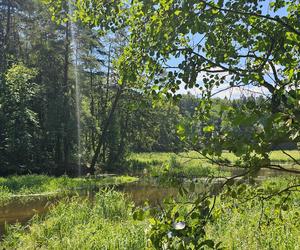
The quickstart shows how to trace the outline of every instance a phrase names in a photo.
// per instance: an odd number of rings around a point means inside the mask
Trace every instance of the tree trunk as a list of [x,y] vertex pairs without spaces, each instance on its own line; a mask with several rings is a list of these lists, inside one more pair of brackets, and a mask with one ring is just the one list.
[[109,125],[110,125],[115,111],[123,89],[124,84],[122,84],[118,89],[116,95],[111,109],[108,117],[104,123],[103,129],[101,134],[99,137],[97,147],[95,151],[94,155],[91,162],[91,172],[94,173],[95,171],[95,166],[98,159],[103,142],[106,137],[108,131]]
[[6,27],[5,42],[4,41],[6,50],[8,52],[10,47],[9,38],[10,34],[11,20],[11,5],[10,1],[8,1],[7,6],[7,18]]

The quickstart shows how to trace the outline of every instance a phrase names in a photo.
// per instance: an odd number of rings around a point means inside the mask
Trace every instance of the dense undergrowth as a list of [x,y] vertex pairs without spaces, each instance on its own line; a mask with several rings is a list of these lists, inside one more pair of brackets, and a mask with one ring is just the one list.
[[22,176],[13,176],[5,178],[0,178],[0,205],[6,202],[15,197],[22,199],[29,199],[31,194],[37,194],[50,196],[63,194],[77,189],[82,188],[86,189],[104,185],[112,185],[125,183],[135,181],[137,180],[137,178],[128,176],[118,176],[106,177],[98,179],[94,178],[70,178],[66,176],[58,177],[53,177],[45,175],[26,175]]

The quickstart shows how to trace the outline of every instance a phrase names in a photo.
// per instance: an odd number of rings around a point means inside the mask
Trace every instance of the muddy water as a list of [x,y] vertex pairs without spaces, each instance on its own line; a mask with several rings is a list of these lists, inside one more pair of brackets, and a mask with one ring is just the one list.
[[0,208],[0,239],[3,234],[5,226],[5,224],[12,224],[17,222],[24,223],[28,221],[30,219],[36,214],[42,214],[49,210],[50,205],[54,204],[56,200],[54,199],[50,199],[47,197],[40,197],[38,198],[31,199],[25,202],[24,200],[24,202],[19,199],[15,199],[11,201],[7,204],[1,207]]
[[133,182],[135,183],[131,183],[124,185],[122,185],[117,188],[118,190],[123,192],[129,196],[134,202],[137,206],[142,205],[143,205],[146,200],[152,205],[156,205],[162,202],[163,199],[170,196],[176,196],[178,193],[178,188],[165,186],[160,186],[156,184],[152,183],[138,182]]

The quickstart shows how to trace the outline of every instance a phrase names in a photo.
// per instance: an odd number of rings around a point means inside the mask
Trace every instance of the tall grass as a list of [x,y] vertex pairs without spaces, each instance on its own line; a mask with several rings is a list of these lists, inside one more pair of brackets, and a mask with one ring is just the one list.
[[[300,190],[298,187],[298,191],[290,193],[284,193],[265,200],[254,198],[247,201],[234,198],[228,196],[218,199],[214,211],[214,219],[207,229],[208,233],[208,237],[212,237],[218,241],[222,241],[222,245],[227,249],[245,249],[249,250],[266,249],[276,249],[280,250],[295,249],[300,249],[300,209]],[[261,186],[266,190],[281,190],[291,185],[299,184],[300,178],[287,178],[279,177],[269,179],[263,182]],[[250,187],[249,190],[253,191],[254,187]],[[257,190],[261,188],[260,185]]]
[[[148,220],[136,221],[132,219],[133,205],[124,194],[110,190],[105,190],[98,193],[94,199],[89,200],[78,197],[67,198],[59,202],[57,206],[53,207],[45,217],[36,217],[25,227],[20,225],[10,226],[7,231],[0,249],[110,249],[135,250],[146,249],[147,240]],[[299,184],[299,178],[285,177],[269,178],[258,186],[246,185],[246,190],[238,195],[242,197],[230,196],[230,194],[218,196],[213,213],[213,220],[206,227],[207,237],[217,242],[221,241],[225,249],[300,249],[300,222],[299,218],[300,192],[293,192],[289,195],[283,193],[272,198],[265,200],[262,208],[262,201],[256,198],[244,202],[248,191],[252,194],[263,188],[267,193],[281,190],[288,185]],[[240,186],[238,186],[233,190],[238,190]]]
[[78,197],[61,201],[56,207],[52,208],[45,218],[36,217],[32,220],[27,229],[19,225],[10,227],[7,232],[2,244],[2,249],[85,249],[109,249],[114,250],[120,249],[124,250],[145,249],[146,240],[145,235],[145,222],[138,222],[133,220],[131,215],[133,206],[126,198],[124,194],[110,190],[99,192],[93,201],[83,200]]

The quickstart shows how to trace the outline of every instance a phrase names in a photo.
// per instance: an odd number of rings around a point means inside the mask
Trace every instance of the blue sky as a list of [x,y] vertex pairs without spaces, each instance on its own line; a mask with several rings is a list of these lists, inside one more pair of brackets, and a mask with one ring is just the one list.
[[[268,90],[262,87],[250,86],[246,88],[236,88],[228,89],[229,85],[225,84],[223,86],[214,90],[217,94],[215,95],[216,97],[225,98],[225,97],[234,99],[238,98],[242,95],[252,95],[256,96],[261,94],[262,95],[267,95],[269,94]],[[283,16],[287,14],[287,13],[286,9],[282,8],[280,9],[275,13],[270,10],[269,5],[269,4],[275,0],[263,1],[262,14],[269,14],[272,16],[276,15],[281,16]],[[177,58],[173,57],[172,57],[168,60],[167,64],[170,66],[175,67],[184,59],[181,57]],[[199,95],[200,91],[196,88],[191,89],[187,90],[184,89],[184,83],[180,88],[179,93],[185,93],[189,92],[196,95]],[[191,44],[200,41],[201,38],[199,34],[197,34],[194,36],[190,35],[191,40]],[[202,77],[200,73],[198,76],[198,83],[199,83],[201,87],[202,83]],[[223,89],[225,90],[223,91],[219,91]]]

